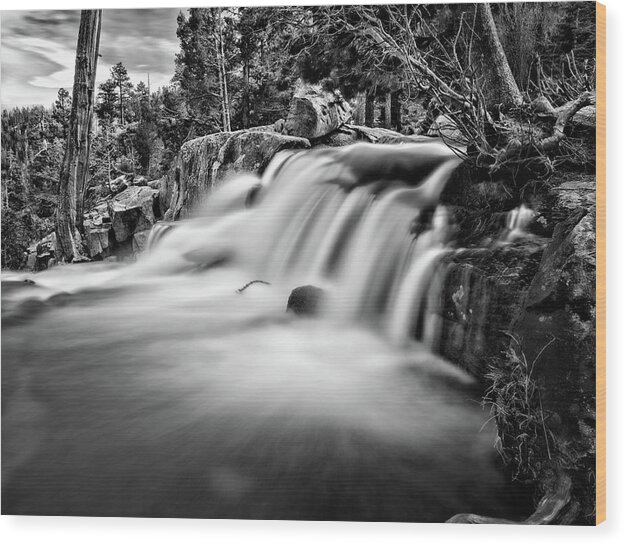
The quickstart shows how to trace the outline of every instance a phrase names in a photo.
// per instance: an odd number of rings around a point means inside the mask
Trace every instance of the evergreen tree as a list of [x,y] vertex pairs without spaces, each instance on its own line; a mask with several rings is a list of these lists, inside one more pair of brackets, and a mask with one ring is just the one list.
[[121,62],[119,62],[111,68],[111,79],[114,83],[118,96],[118,103],[119,119],[121,124],[125,124],[125,105],[129,100],[133,89],[133,85],[126,69]]
[[97,103],[96,110],[100,119],[111,121],[116,119],[119,111],[117,103],[118,99],[116,82],[112,79],[109,79],[99,85],[98,101]]
[[71,111],[71,95],[66,89],[60,88],[52,109],[52,119],[60,126],[60,135],[64,138],[66,137],[69,124],[69,120]]
[[183,94],[187,108],[195,123],[201,126],[210,133],[223,128],[223,107],[221,78],[222,73],[216,62],[218,49],[216,8],[191,8],[188,18],[181,12],[178,17],[178,26],[177,35],[180,40],[181,50],[176,57],[176,70],[175,79],[179,84]]

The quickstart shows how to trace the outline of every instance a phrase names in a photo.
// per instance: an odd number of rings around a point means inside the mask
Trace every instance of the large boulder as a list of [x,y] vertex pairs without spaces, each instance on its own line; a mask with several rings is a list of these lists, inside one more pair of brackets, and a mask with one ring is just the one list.
[[102,258],[107,257],[112,249],[111,230],[111,218],[109,212],[109,202],[101,202],[85,214],[83,222],[85,236],[84,241],[86,253],[89,258]]
[[172,168],[160,185],[160,199],[165,211],[165,220],[176,220],[186,218],[206,194],[216,187],[227,177],[235,173],[244,171],[258,173],[263,171],[277,152],[289,149],[303,149],[311,147],[308,140],[259,130],[246,130],[229,133],[217,133],[191,140],[183,145]]
[[307,140],[271,133],[255,131],[242,131],[229,137],[221,147],[212,168],[212,178],[214,183],[218,183],[233,174],[241,172],[261,173],[272,159],[279,151],[291,149],[304,149],[310,146]]
[[131,186],[113,198],[109,203],[109,211],[114,238],[117,244],[131,240],[135,232],[149,230],[158,218],[158,199],[159,191],[145,186]]
[[327,91],[320,85],[304,83],[300,82],[297,86],[290,104],[289,111],[283,129],[284,134],[309,139],[317,139],[328,135],[350,119],[351,115],[351,108],[338,91]]

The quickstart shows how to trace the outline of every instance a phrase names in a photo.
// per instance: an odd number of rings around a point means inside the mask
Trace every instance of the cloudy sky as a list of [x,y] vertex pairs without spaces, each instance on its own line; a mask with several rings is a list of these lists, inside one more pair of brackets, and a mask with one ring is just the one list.
[[[1,33],[1,102],[3,108],[36,104],[50,105],[55,99],[59,88],[64,87],[72,91],[75,53],[79,24],[79,11],[39,10],[35,11],[0,11]],[[174,57],[179,48],[176,32],[176,16],[182,8],[168,9],[103,9],[103,16],[97,77],[98,84],[108,78],[110,67],[121,61],[127,68],[133,82],[146,81],[148,72],[152,89],[170,82],[174,68]]]

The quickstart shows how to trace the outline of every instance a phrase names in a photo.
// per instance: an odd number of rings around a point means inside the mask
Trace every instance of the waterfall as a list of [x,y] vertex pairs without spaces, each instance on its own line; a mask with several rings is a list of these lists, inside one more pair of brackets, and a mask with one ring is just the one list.
[[528,236],[527,228],[534,218],[535,214],[533,210],[522,203],[521,205],[509,211],[506,218],[506,229],[502,235],[501,241],[505,243],[513,242]]
[[151,229],[146,242],[146,250],[149,251],[153,250],[166,234],[171,231],[174,226],[175,225],[171,222],[158,221]]
[[[451,150],[438,141],[388,146],[361,145],[308,152],[282,152],[270,164],[260,180],[247,176],[228,182],[207,201],[200,229],[191,222],[178,228],[178,236],[162,237],[170,231],[170,225],[156,225],[148,243],[151,253],[174,251],[197,264],[217,262],[212,242],[219,238],[229,245],[228,257],[252,270],[257,278],[272,283],[317,285],[328,292],[322,312],[332,319],[346,322],[355,320],[375,326],[399,346],[416,337],[433,346],[437,336],[435,323],[439,323],[435,302],[442,287],[440,262],[449,254],[452,228],[447,210],[438,204],[439,197],[459,160]],[[249,205],[248,193],[254,191],[254,206],[237,220],[233,213]]]

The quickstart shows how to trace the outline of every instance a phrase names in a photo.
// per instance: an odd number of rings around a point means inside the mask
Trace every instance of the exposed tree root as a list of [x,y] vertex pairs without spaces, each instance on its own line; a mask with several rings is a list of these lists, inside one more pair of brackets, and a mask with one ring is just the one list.
[[510,164],[517,164],[524,161],[530,162],[534,161],[536,157],[545,156],[556,150],[558,146],[565,136],[564,130],[571,119],[580,109],[593,103],[595,99],[594,93],[588,91],[583,93],[577,98],[556,109],[548,108],[548,112],[556,118],[551,134],[539,140],[534,140],[531,136],[531,132],[527,133],[527,138],[512,138],[507,145],[496,153],[494,162],[489,171],[494,172]]

